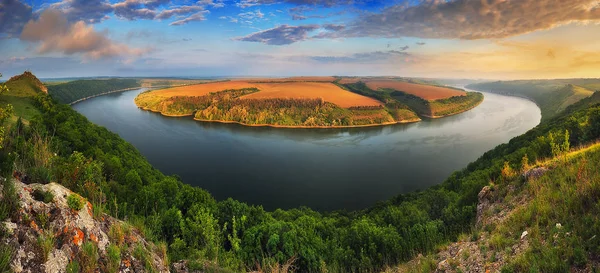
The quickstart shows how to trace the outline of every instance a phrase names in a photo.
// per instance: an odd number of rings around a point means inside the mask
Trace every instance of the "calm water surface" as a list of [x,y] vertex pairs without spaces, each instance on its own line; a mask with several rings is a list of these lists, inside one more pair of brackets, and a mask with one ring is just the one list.
[[403,124],[380,127],[344,129],[293,129],[246,127],[239,125],[195,122],[190,118],[171,118],[138,109],[133,102],[136,95],[146,89],[102,96],[78,103],[72,107],[93,122],[115,132],[138,148],[151,164],[166,174],[178,174],[185,183],[205,188],[220,200],[230,197],[253,204],[263,205],[267,210],[305,206],[320,210],[351,209],[364,208],[398,194],[426,188],[442,182],[449,174],[464,167],[490,149],[536,126],[541,117],[539,108],[533,103],[521,98],[485,93],[484,102],[473,110],[454,116],[411,124]]

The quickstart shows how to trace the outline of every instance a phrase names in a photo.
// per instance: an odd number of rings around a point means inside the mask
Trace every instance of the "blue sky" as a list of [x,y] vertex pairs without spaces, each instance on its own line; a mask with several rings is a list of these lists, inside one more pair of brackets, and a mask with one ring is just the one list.
[[42,77],[105,76],[276,76],[309,75],[383,75],[460,78],[543,78],[596,77],[600,67],[600,3],[595,0],[427,0],[417,1],[335,0],[211,0],[190,1],[148,0],[77,0],[43,1],[0,0],[0,72],[9,77],[28,69]]

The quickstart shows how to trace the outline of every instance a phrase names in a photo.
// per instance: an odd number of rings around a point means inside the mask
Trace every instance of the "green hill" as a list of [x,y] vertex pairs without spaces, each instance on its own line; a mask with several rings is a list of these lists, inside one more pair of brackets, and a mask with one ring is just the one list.
[[140,81],[136,79],[115,79],[76,80],[64,83],[55,84],[49,86],[48,91],[51,96],[60,102],[68,104],[76,101],[108,92],[120,90],[124,90],[141,86]]
[[481,91],[519,96],[528,98],[537,103],[541,110],[542,116],[542,120],[547,120],[560,112],[570,105],[584,98],[591,96],[596,90],[600,89],[600,79],[560,79],[558,80],[526,80],[489,82],[472,84],[465,86],[468,88]]
[[[543,272],[561,272],[570,269],[591,268],[596,265],[600,250],[593,234],[600,233],[598,178],[594,168],[600,164],[598,156],[565,147],[587,147],[600,139],[600,107],[597,94],[573,104],[526,133],[487,152],[464,169],[454,173],[441,184],[422,191],[400,195],[361,211],[318,212],[307,208],[269,211],[231,199],[217,201],[206,191],[183,183],[176,177],[167,176],[151,166],[133,146],[105,128],[93,124],[70,107],[56,102],[49,96],[37,95],[33,103],[41,114],[28,125],[18,124],[9,130],[5,147],[0,153],[2,176],[14,171],[21,180],[43,184],[55,181],[85,197],[93,207],[116,218],[126,219],[149,240],[163,246],[171,261],[188,260],[190,267],[202,270],[225,268],[237,272],[246,271],[287,272],[280,269],[291,265],[298,272],[371,272],[384,270],[423,255],[429,260],[422,265],[437,265],[436,255],[468,237],[482,245],[473,245],[471,257],[484,257],[483,263],[495,263],[502,257],[507,270],[522,272],[524,268],[535,268]],[[480,209],[483,200],[479,195],[486,186],[494,189],[489,202],[501,202],[508,207]],[[523,172],[540,166],[552,170],[530,182],[520,178]],[[4,196],[0,203],[0,220],[5,221],[16,208]],[[520,242],[523,230],[529,231],[530,242],[513,251],[512,246]],[[491,225],[478,225],[480,211],[487,211]],[[554,238],[556,224],[560,220],[566,234]],[[9,220],[20,225],[32,225],[17,216]],[[445,261],[450,267],[459,268],[454,259]],[[501,212],[515,210],[519,211],[506,218]],[[500,223],[495,216],[513,220]],[[528,196],[527,200],[518,203],[520,196]],[[0,236],[16,236],[1,232]]]
[[40,113],[32,104],[33,102],[32,98],[41,93],[46,93],[47,89],[41,81],[29,71],[27,71],[22,74],[12,77],[5,83],[10,92],[0,95],[0,105],[5,106],[9,104],[12,105],[14,111],[12,120],[15,121],[17,117],[21,117],[26,120],[30,120],[34,116]]

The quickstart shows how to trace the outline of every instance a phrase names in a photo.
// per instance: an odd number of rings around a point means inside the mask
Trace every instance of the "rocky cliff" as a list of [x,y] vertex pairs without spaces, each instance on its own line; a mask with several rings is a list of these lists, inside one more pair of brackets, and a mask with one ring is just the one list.
[[[1,243],[6,244],[14,250],[11,265],[14,272],[151,272],[169,272],[165,248],[158,247],[144,238],[137,229],[125,222],[113,218],[94,209],[91,203],[57,183],[41,184],[26,184],[13,178],[16,191],[20,200],[20,211],[4,222],[5,234]],[[72,200],[79,200],[82,208],[78,209],[78,202]]]

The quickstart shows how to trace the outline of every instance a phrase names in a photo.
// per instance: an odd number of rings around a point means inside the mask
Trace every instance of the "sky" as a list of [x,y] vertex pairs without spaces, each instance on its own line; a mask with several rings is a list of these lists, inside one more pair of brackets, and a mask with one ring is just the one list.
[[51,1],[25,0],[0,0],[0,73],[7,77],[29,70],[39,77],[148,76],[208,77],[213,76],[287,76],[327,75],[491,79],[600,78],[600,0],[268,0],[110,0],[73,0]]

